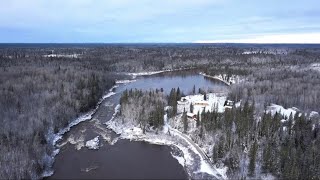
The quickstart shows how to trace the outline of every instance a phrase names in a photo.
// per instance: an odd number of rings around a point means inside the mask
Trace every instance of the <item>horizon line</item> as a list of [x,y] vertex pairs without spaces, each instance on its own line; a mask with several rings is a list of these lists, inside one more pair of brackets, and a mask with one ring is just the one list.
[[285,42],[254,42],[255,43],[249,42],[0,42],[0,44],[266,44],[275,45],[279,44],[288,45],[304,45],[308,44],[313,45],[320,45],[320,42],[312,43],[309,42],[305,43]]

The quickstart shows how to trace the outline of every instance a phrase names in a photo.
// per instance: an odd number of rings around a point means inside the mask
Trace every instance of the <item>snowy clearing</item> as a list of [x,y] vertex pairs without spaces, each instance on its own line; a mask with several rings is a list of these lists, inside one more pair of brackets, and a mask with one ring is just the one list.
[[[200,94],[194,95],[189,95],[181,98],[185,99],[185,101],[184,102],[180,101],[178,101],[177,111],[178,113],[182,113],[185,109],[187,111],[185,112],[190,112],[190,106],[191,102],[194,106],[193,107],[193,113],[196,114],[199,112],[200,114],[205,108],[205,111],[209,111],[211,112],[215,110],[216,111],[220,113],[224,112],[225,110],[224,104],[227,99],[227,94],[225,93],[211,93],[207,94],[207,101],[204,101],[204,95]],[[202,103],[207,103],[207,105],[206,106],[200,105],[195,105],[198,104],[204,104]]]
[[299,109],[295,108],[296,107],[285,109],[283,106],[275,104],[270,104],[272,105],[268,106],[266,111],[267,111],[268,114],[269,112],[273,115],[271,116],[274,116],[276,112],[277,112],[288,118],[289,118],[289,117],[292,112],[292,116],[294,116]]

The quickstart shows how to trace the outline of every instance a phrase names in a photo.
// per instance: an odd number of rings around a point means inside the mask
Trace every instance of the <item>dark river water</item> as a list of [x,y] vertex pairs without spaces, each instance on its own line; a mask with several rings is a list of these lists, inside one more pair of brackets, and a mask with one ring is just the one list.
[[[126,140],[119,140],[114,144],[111,142],[117,138],[116,134],[106,128],[105,122],[111,119],[115,107],[119,102],[121,92],[127,89],[135,88],[146,90],[158,88],[163,88],[166,93],[170,92],[171,88],[175,88],[179,87],[185,94],[189,94],[195,84],[197,92],[199,87],[211,91],[225,91],[228,87],[223,83],[217,80],[209,79],[195,73],[187,72],[171,72],[148,76],[137,77],[136,81],[128,84],[120,84],[114,91],[116,94],[104,100],[97,110],[92,119],[81,123],[73,127],[69,132],[64,135],[62,140],[56,145],[60,147],[60,152],[56,157],[53,168],[55,172],[49,179],[144,179],[187,179],[188,176],[183,167],[171,155],[172,151],[170,147],[150,144],[143,142],[137,142]],[[97,136],[100,136],[100,148],[97,150],[91,150],[84,146],[85,142],[92,139]]]

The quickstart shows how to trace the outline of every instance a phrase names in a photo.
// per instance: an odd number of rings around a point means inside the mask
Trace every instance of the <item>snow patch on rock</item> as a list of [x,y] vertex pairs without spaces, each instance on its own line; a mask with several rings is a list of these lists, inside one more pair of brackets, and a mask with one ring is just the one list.
[[87,141],[85,146],[89,149],[93,149],[94,150],[99,149],[99,136],[96,136],[96,137],[88,141]]

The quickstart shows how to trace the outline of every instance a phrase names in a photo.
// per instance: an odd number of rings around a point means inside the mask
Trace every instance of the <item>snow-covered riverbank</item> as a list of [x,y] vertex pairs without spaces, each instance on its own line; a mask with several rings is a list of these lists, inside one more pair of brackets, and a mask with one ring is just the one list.
[[54,173],[54,169],[53,171],[52,166],[53,165],[55,156],[59,153],[60,149],[57,147],[56,146],[57,142],[61,139],[65,133],[69,132],[71,128],[75,126],[84,121],[90,120],[99,107],[102,102],[106,99],[116,94],[112,91],[119,85],[116,85],[109,89],[108,93],[103,96],[99,101],[94,109],[80,116],[69,123],[66,127],[62,129],[57,133],[53,133],[53,129],[50,130],[46,138],[47,138],[48,142],[51,142],[55,149],[51,155],[47,155],[45,158],[47,159],[48,165],[46,169],[41,176],[42,178],[50,176]]
[[228,78],[225,77],[228,75],[224,74],[223,74],[212,76],[202,72],[199,73],[199,74],[206,77],[218,80],[224,83],[229,86],[232,84],[236,84],[241,82],[242,81],[244,80],[242,79],[238,76],[236,75],[232,75],[229,80],[229,81],[224,80]]
[[[107,122],[108,128],[106,130],[110,129],[120,135],[120,138],[133,140],[136,141],[144,141],[152,144],[165,145],[173,147],[184,153],[172,153],[172,155],[184,168],[189,175],[194,179],[213,178],[215,179],[226,178],[226,168],[219,169],[211,166],[199,150],[189,137],[184,136],[181,132],[173,129],[166,123],[165,130],[160,132],[150,131],[143,135],[142,129],[133,124],[118,124],[116,116],[117,113],[120,109],[120,105],[115,106],[115,111],[109,122]],[[55,145],[56,149],[50,157],[53,164],[54,158],[59,152],[59,147],[56,145],[66,132],[67,133],[74,126],[84,121],[90,120],[93,116],[102,102],[106,99],[114,95],[113,89],[124,84],[135,82],[138,80],[133,79],[131,80],[122,80],[116,81],[116,85],[110,89],[109,93],[102,97],[95,109],[79,117],[73,121],[66,127],[62,129],[56,134],[51,133],[50,136],[53,145]],[[97,149],[99,148],[99,138],[101,143],[103,139],[107,141],[109,135],[99,134],[100,136],[97,138],[89,140],[82,139],[82,143],[79,149],[87,145],[88,148]],[[133,74],[133,76],[150,75],[169,71],[159,71],[157,72],[153,72]],[[45,177],[52,175],[54,171],[50,168],[42,175]],[[108,144],[112,145],[117,142],[117,138]],[[173,72],[177,70],[169,70]],[[93,123],[97,123],[94,119]],[[187,70],[185,69],[177,69],[180,70]]]
[[[184,153],[182,156],[172,155],[186,170],[190,177],[193,179],[213,178],[214,179],[226,179],[226,168],[219,169],[211,165],[205,158],[200,149],[195,146],[197,146],[190,138],[179,131],[170,127],[170,125],[166,123],[165,124],[162,131],[150,130],[144,134],[142,129],[136,124],[131,121],[123,121],[119,118],[114,118],[106,123],[107,127],[117,133],[123,139],[128,139],[134,141],[144,141],[153,144],[162,145],[173,146],[177,148]],[[116,112],[120,109],[118,108],[120,107],[116,108]],[[165,122],[167,122],[165,114]]]

